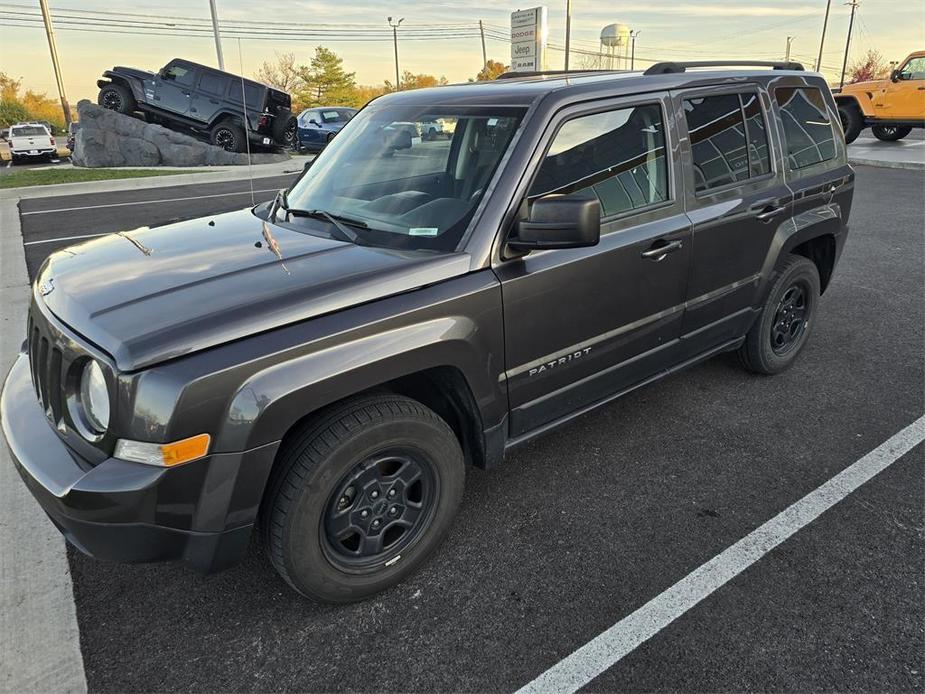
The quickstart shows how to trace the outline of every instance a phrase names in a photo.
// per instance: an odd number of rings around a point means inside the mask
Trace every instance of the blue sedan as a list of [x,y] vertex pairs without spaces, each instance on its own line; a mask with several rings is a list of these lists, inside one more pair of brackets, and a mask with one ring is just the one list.
[[299,151],[321,151],[327,144],[357,112],[357,109],[342,107],[334,107],[328,108],[319,107],[304,110],[298,117],[298,145]]

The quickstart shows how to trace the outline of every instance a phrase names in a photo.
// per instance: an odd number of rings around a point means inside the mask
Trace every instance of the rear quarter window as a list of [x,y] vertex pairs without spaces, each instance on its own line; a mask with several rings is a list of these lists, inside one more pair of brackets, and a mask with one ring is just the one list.
[[810,87],[784,87],[774,90],[775,99],[779,105],[789,166],[791,170],[799,170],[835,158],[837,154],[835,142],[835,134],[823,94],[819,89]]

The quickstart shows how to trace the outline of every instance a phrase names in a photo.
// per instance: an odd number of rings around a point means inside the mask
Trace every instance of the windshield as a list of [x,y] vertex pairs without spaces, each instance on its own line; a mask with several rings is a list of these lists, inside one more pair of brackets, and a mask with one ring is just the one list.
[[47,130],[42,126],[23,126],[19,127],[14,127],[12,130],[12,136],[39,136],[48,135]]
[[[445,108],[370,106],[357,114],[319,156],[308,173],[288,193],[288,207],[293,210],[319,211],[356,221],[359,242],[413,249],[454,250],[462,237],[502,156],[506,151],[523,115],[523,109],[491,107]],[[443,140],[422,136],[422,125],[440,120],[451,135]],[[317,225],[317,221],[292,220],[296,223]]]

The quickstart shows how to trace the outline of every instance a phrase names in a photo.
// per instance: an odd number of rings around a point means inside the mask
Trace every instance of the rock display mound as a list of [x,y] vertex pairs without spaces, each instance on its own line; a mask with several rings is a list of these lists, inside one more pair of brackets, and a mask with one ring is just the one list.
[[[87,168],[141,166],[168,166],[177,167],[243,165],[248,163],[247,153],[230,152],[182,133],[101,107],[87,100],[81,100],[77,107],[80,125],[75,138],[75,148],[70,160],[74,165]],[[253,164],[273,163],[290,159],[287,153],[254,152],[250,155]]]

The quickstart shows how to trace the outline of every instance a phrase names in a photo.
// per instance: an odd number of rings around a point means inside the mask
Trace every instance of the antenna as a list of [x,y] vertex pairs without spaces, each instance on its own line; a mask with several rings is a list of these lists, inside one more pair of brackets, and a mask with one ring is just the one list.
[[241,45],[241,37],[237,38],[239,56],[240,72],[242,95],[242,101],[244,109],[244,120],[245,140],[248,164],[248,175],[252,205],[256,205],[254,189],[249,133],[248,134],[249,123],[245,90],[245,86],[243,62],[243,55]]

